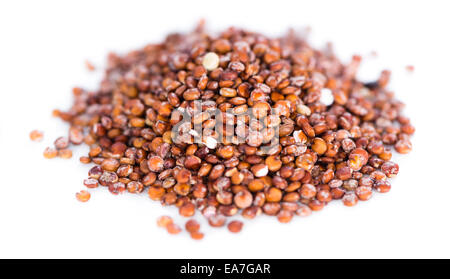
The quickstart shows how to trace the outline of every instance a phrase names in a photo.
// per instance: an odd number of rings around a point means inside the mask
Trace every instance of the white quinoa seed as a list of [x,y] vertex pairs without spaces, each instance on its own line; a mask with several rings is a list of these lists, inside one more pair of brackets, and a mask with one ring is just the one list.
[[215,149],[217,145],[217,143],[216,139],[211,136],[207,136],[209,137],[206,137],[205,144],[209,149]]
[[303,115],[308,116],[311,114],[311,111],[309,107],[303,104],[301,104],[297,106],[297,112]]
[[323,88],[321,91],[321,93],[320,102],[327,106],[329,106],[333,104],[334,100],[333,94],[331,90],[327,88]]
[[264,167],[256,171],[255,176],[258,177],[263,177],[267,175],[268,173],[268,167],[266,164]]
[[219,57],[216,53],[212,52],[209,52],[204,56],[203,61],[202,63],[206,70],[211,71],[215,69],[219,66],[219,61],[220,61]]

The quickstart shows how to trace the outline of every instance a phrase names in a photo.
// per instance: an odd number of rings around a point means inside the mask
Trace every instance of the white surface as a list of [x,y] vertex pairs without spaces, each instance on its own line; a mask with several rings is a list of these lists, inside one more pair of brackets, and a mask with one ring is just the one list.
[[[99,257],[190,258],[309,258],[450,257],[450,236],[449,127],[449,60],[448,13],[450,7],[447,1],[346,1],[276,1],[121,1],[0,1],[0,188],[0,258],[58,258]],[[42,150],[57,137],[66,133],[67,126],[50,116],[53,108],[67,109],[71,101],[71,87],[77,85],[95,88],[101,72],[88,73],[83,62],[88,59],[98,66],[104,62],[108,51],[127,51],[150,42],[159,42],[168,31],[192,29],[200,17],[208,19],[208,28],[216,31],[230,25],[243,26],[269,34],[284,32],[289,26],[298,27],[309,25],[313,28],[312,40],[319,47],[329,40],[333,41],[340,57],[347,61],[352,53],[362,54],[365,59],[360,76],[368,80],[376,78],[382,68],[394,70],[392,88],[400,99],[407,104],[407,112],[417,129],[413,142],[413,152],[396,160],[400,165],[400,172],[388,194],[377,194],[369,202],[360,202],[356,207],[346,208],[338,201],[307,218],[294,218],[290,224],[279,224],[275,218],[262,217],[246,223],[240,235],[232,235],[225,229],[211,229],[203,222],[202,230],[206,232],[205,240],[199,242],[190,239],[186,232],[173,237],[155,226],[156,217],[165,214],[177,216],[175,208],[164,208],[149,199],[146,194],[113,196],[104,188],[94,189],[90,202],[82,203],[75,200],[74,194],[81,189],[88,167],[80,164],[77,159],[86,149],[77,149],[73,160],[44,160]],[[35,128],[45,131],[44,143],[31,143],[27,134]],[[413,74],[408,74],[404,67],[411,64],[417,68]],[[379,58],[369,58],[374,49]]]

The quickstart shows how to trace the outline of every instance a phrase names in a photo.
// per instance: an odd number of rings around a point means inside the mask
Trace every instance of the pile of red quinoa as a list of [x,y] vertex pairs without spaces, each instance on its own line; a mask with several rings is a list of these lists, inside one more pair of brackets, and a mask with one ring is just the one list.
[[[384,193],[390,191],[391,185],[388,179],[398,174],[399,166],[391,160],[392,148],[403,155],[411,151],[410,137],[414,132],[414,128],[402,113],[403,104],[387,88],[391,72],[383,71],[378,80],[368,83],[359,82],[355,76],[362,57],[356,56],[347,64],[340,61],[328,47],[324,52],[313,48],[304,40],[291,32],[280,38],[270,38],[260,34],[236,28],[230,28],[216,36],[208,34],[200,27],[190,34],[170,34],[162,43],[150,45],[122,56],[110,53],[104,78],[96,92],[74,87],[74,104],[67,112],[55,110],[53,114],[70,123],[69,136],[56,139],[54,148],[46,148],[45,157],[71,157],[70,145],[87,144],[90,148],[89,154],[80,158],[81,163],[94,163],[84,184],[87,188],[104,187],[116,195],[126,192],[134,194],[146,193],[151,200],[158,201],[164,206],[177,206],[182,216],[191,217],[197,211],[207,218],[210,226],[219,227],[226,225],[228,218],[240,213],[244,218],[251,219],[261,214],[276,216],[281,223],[290,222],[295,215],[306,216],[321,209],[333,200],[342,200],[344,205],[351,206],[371,198],[374,191]],[[196,140],[193,132],[181,142],[173,140],[178,130],[173,128],[184,119],[181,111],[193,118],[188,123],[188,132],[195,123],[203,128],[203,136]],[[158,224],[174,234],[182,230],[167,215],[158,219]],[[185,228],[195,240],[203,237],[196,220],[189,220]],[[223,127],[227,124],[235,127],[235,133],[229,138],[220,138],[214,127]],[[238,221],[227,223],[231,232],[239,232],[243,224]],[[261,121],[254,121],[248,117],[240,118],[231,113],[244,113],[249,111]],[[76,194],[80,201],[89,201],[90,193],[84,190]],[[194,111],[195,101],[201,101],[206,110],[199,113]],[[35,132],[31,138],[40,139],[41,135]],[[221,117],[211,114],[212,110],[219,111]]]

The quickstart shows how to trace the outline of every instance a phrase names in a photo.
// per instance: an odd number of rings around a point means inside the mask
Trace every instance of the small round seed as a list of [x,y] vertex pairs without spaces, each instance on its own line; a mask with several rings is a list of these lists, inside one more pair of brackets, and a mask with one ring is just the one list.
[[81,144],[83,142],[84,138],[84,136],[82,128],[78,127],[70,127],[69,132],[69,141],[74,144],[77,145]]
[[237,207],[243,209],[248,207],[251,206],[252,202],[253,202],[253,198],[252,194],[248,191],[246,190],[245,190],[238,192],[234,197],[234,202]]
[[387,181],[377,181],[374,186],[374,187],[377,191],[381,193],[385,193],[390,191],[391,187],[390,183]]
[[195,232],[191,232],[190,235],[192,239],[196,240],[200,240],[204,238],[204,233],[196,231]]
[[97,179],[90,178],[83,180],[83,184],[88,188],[96,188],[98,187],[98,183]]
[[357,198],[356,194],[351,192],[344,195],[342,199],[344,205],[348,206],[352,206],[356,205],[358,201],[358,196]]
[[309,203],[308,204],[309,208],[313,211],[319,211],[323,208],[325,204],[324,203],[317,200],[314,200]]
[[157,225],[158,227],[167,228],[168,225],[172,223],[173,223],[173,219],[171,217],[167,216],[160,216],[157,220]]
[[205,68],[206,70],[211,71],[216,69],[219,65],[219,57],[216,53],[212,52],[210,52],[206,54],[203,59],[202,64]]
[[153,200],[161,200],[161,199],[165,193],[165,189],[163,187],[159,186],[150,186],[148,192],[149,197]]
[[76,193],[76,199],[81,202],[87,202],[90,198],[91,196],[89,192],[85,190],[81,190],[81,191]]
[[103,173],[103,170],[99,167],[101,166],[96,166],[92,167],[89,171],[88,174],[90,178],[99,179]]
[[49,147],[48,147],[44,150],[43,155],[44,157],[48,159],[50,159],[54,158],[58,155],[58,151],[56,149]]
[[266,199],[269,202],[277,202],[281,201],[282,197],[282,192],[279,188],[273,187],[271,187],[266,190],[268,191],[265,191]]
[[192,219],[190,220],[189,220],[185,223],[185,227],[186,231],[187,231],[192,234],[192,233],[197,232],[200,230],[200,225],[196,220]]
[[44,136],[43,132],[36,130],[34,130],[30,132],[29,136],[30,140],[37,142],[39,142],[43,140],[43,136]]
[[360,200],[365,201],[370,199],[372,195],[372,189],[371,187],[363,186],[359,186],[355,191],[356,194]]
[[85,156],[81,156],[79,159],[81,163],[86,164],[88,164],[92,161],[90,157]]
[[112,158],[108,158],[104,160],[103,161],[101,164],[102,169],[106,171],[110,171],[113,172],[117,170],[119,168],[120,164],[118,160]]
[[381,169],[385,174],[386,176],[390,178],[394,177],[398,174],[399,170],[399,168],[398,164],[391,162],[386,162],[382,164]]
[[321,138],[315,138],[311,147],[313,151],[320,155],[324,154],[327,150],[327,146],[325,141]]
[[298,210],[294,213],[299,216],[304,217],[311,215],[312,211],[311,210],[308,206],[302,205],[297,209]]
[[277,218],[280,223],[287,223],[291,221],[293,216],[293,212],[291,211],[286,210],[282,210],[278,213]]
[[72,156],[72,151],[69,149],[61,149],[59,150],[58,151],[58,156],[61,158],[66,159],[70,159]]
[[168,225],[167,223],[166,229],[169,234],[179,234],[181,232],[181,228],[177,225],[174,223],[169,223]]
[[243,224],[241,221],[233,220],[235,221],[231,221],[228,225],[228,227],[227,225],[229,231],[233,233],[238,233],[242,230]]
[[223,215],[213,215],[208,218],[208,223],[213,227],[221,227],[225,225],[226,219]]
[[406,140],[398,140],[394,147],[397,152],[401,154],[405,154],[409,153],[412,149],[412,145],[410,141]]
[[186,203],[179,208],[179,214],[184,217],[190,217],[194,215],[195,213],[195,206],[194,204],[189,202],[190,203]]
[[138,181],[132,181],[127,184],[127,187],[126,187],[129,193],[141,193],[143,191],[144,187],[142,183]]
[[55,140],[54,144],[57,149],[66,149],[69,145],[69,139],[66,137],[60,137]]
[[163,170],[164,166],[164,161],[161,157],[157,156],[153,156],[147,161],[148,167],[149,169],[154,172],[160,172]]

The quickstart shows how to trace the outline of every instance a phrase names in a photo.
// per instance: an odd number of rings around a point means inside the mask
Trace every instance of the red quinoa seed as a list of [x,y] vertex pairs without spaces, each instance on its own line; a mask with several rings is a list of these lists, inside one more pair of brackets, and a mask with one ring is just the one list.
[[173,223],[173,221],[171,217],[167,216],[162,216],[157,219],[157,223],[158,227],[166,228],[169,224]]
[[87,202],[90,198],[91,196],[89,192],[85,190],[81,190],[81,191],[76,193],[76,199],[81,202]]
[[34,130],[32,131],[31,131],[29,135],[30,139],[31,140],[37,142],[39,142],[43,140],[44,135],[42,131]]
[[233,233],[237,233],[241,231],[243,226],[243,223],[241,221],[233,220],[235,221],[231,221],[227,226],[229,231]]

